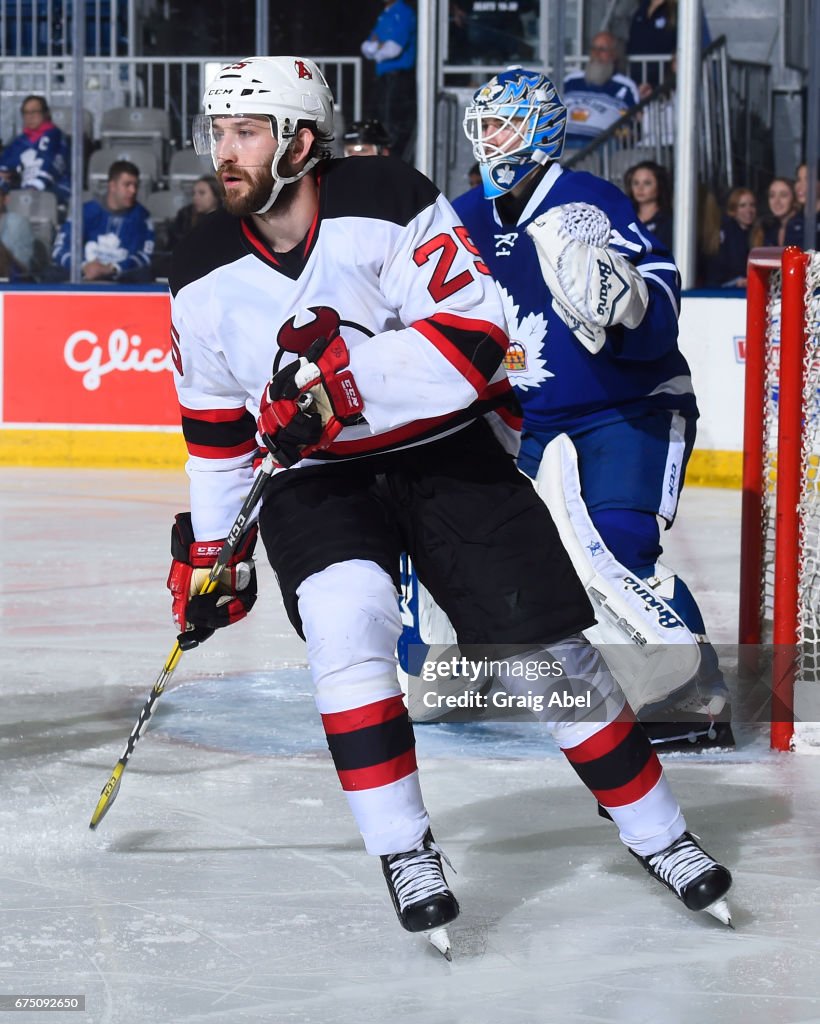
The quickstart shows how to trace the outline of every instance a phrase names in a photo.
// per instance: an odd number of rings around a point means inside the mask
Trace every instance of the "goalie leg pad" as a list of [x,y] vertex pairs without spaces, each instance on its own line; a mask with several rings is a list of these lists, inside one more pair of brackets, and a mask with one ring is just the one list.
[[592,642],[604,646],[605,657],[635,711],[664,699],[684,688],[697,673],[700,663],[700,649],[694,636],[674,610],[641,579],[614,559],[592,523],[581,495],[575,449],[567,435],[559,435],[546,447],[536,480],[536,490],[549,507],[562,540],[596,610],[597,625],[585,633]]

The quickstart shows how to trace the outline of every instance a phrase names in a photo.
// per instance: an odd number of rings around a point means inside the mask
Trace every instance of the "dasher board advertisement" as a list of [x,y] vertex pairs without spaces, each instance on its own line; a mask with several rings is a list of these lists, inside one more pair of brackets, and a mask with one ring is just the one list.
[[51,292],[2,292],[2,423],[9,426],[47,424],[63,426],[140,427],[179,428],[179,410],[171,373],[170,302],[167,292]]

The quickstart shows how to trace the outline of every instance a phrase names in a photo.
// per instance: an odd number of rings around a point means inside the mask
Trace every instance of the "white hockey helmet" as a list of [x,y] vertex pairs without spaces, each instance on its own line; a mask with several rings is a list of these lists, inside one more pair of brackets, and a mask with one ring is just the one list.
[[558,159],[563,149],[567,112],[552,82],[544,74],[519,67],[512,67],[498,74],[474,93],[472,103],[467,107],[463,126],[479,165],[486,198],[491,199],[505,194],[534,169],[535,165]]
[[[278,143],[271,167],[274,183],[271,196],[257,213],[267,212],[273,204],[283,185],[296,181],[321,160],[330,155],[333,138],[333,95],[322,73],[314,62],[306,58],[287,56],[258,56],[247,58],[222,68],[207,85],[203,99],[204,113],[196,116],[193,123],[193,139],[195,151],[200,155],[210,155],[216,169],[218,164],[213,129],[214,118],[253,116],[267,116],[271,122],[271,130]],[[281,158],[300,127],[307,122],[314,131],[316,139],[313,155],[299,173],[289,177],[279,177],[278,166]]]

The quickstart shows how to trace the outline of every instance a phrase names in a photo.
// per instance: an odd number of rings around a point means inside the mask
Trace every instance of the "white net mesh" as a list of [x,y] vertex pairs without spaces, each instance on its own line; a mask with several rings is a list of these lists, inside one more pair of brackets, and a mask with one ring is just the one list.
[[[799,526],[798,639],[799,643],[798,688],[796,695],[796,717],[800,720],[800,689],[820,682],[820,253],[809,253],[805,291],[805,342],[803,362],[800,501],[798,506]],[[767,337],[765,363],[763,530],[763,575],[761,591],[761,605],[765,641],[771,641],[772,633],[774,578],[775,505],[777,486],[777,452],[780,387],[780,351],[782,283],[781,273],[778,269],[770,275],[767,311]],[[814,746],[820,743],[820,727],[817,723],[797,721],[796,728],[797,739]]]
[[820,492],[818,488],[820,468],[820,253],[812,253],[806,275],[805,306],[805,330],[806,340],[803,365],[804,383],[802,400],[803,420],[801,456],[801,494],[799,508],[800,533],[799,590],[799,637],[803,651],[802,680],[820,681]]

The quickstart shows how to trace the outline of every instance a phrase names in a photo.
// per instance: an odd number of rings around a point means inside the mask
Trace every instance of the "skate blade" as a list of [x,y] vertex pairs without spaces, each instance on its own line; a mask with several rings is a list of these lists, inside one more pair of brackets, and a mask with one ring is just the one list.
[[734,926],[732,922],[731,915],[728,903],[725,898],[721,898],[705,908],[705,911],[730,928],[734,931]]
[[439,927],[423,933],[430,942],[448,961],[452,962],[451,943],[450,938],[446,927]]

